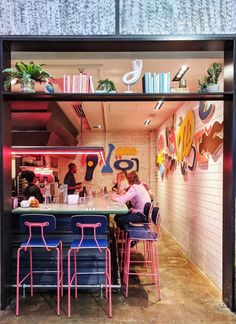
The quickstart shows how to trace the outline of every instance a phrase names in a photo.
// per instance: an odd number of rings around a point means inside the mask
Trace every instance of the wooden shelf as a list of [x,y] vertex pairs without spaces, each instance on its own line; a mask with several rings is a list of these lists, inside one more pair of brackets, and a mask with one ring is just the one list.
[[40,92],[31,94],[18,92],[4,92],[3,95],[3,99],[7,101],[110,101],[157,101],[161,100],[168,101],[203,101],[210,100],[214,101],[231,100],[233,97],[233,92],[202,93],[160,93],[156,94],[134,93],[129,94],[124,93],[100,94],[95,93],[91,94],[58,93],[52,94],[40,93]]

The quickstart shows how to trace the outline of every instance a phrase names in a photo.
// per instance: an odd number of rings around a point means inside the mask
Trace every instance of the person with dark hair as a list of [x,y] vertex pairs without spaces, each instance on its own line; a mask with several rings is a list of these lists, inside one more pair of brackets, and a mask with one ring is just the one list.
[[38,203],[42,203],[44,202],[44,198],[41,192],[39,187],[36,185],[35,184],[36,177],[34,172],[29,170],[24,170],[26,171],[21,172],[21,177],[27,180],[28,184],[24,189],[23,192],[24,199],[28,199],[33,196],[34,197],[40,202]]
[[138,175],[135,171],[128,173],[127,179],[130,186],[126,193],[122,195],[113,194],[112,199],[115,201],[123,203],[131,202],[132,206],[127,214],[123,215],[116,215],[114,219],[116,220],[117,226],[124,230],[124,224],[129,224],[130,222],[135,223],[147,223],[148,221],[147,216],[143,213],[145,202],[151,202],[150,196],[147,190],[144,186],[140,181]]
[[82,188],[82,183],[76,183],[75,177],[74,175],[77,171],[77,166],[73,163],[69,163],[68,166],[68,171],[65,176],[64,180],[64,184],[67,184],[68,186],[68,194],[74,194],[76,189],[80,190],[81,192]]

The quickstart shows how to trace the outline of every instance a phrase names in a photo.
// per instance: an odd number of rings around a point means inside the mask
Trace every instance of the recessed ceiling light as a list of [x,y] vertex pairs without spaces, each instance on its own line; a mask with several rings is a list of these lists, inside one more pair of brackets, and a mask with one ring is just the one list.
[[159,100],[161,101],[157,102],[156,107],[155,105],[154,110],[158,110],[162,107],[163,103],[163,100]]
[[101,129],[103,127],[100,125],[96,125],[92,127],[96,129]]
[[145,121],[144,124],[145,126],[149,124],[150,124],[151,120],[150,121],[149,119]]
[[188,66],[184,65],[180,67],[180,68],[172,80],[173,81],[180,81],[180,80],[188,70],[189,68]]

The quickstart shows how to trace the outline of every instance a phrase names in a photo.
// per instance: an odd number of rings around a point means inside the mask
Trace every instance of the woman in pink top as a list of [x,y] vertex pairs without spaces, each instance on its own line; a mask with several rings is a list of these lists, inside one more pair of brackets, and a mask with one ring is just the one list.
[[140,181],[138,176],[136,172],[132,171],[133,172],[128,173],[127,177],[128,183],[129,181],[130,186],[126,193],[122,195],[112,195],[112,200],[124,203],[131,202],[132,207],[127,214],[123,215],[116,215],[114,219],[119,227],[122,229],[125,224],[129,224],[129,222],[135,223],[139,223],[141,222],[145,223],[148,221],[147,216],[143,214],[144,206],[146,202],[151,202],[150,196],[148,192],[144,186]]

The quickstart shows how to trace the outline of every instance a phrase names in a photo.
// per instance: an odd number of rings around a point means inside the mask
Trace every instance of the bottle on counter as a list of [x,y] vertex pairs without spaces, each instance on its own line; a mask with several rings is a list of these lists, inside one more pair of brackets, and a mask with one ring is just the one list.
[[83,186],[83,188],[79,195],[81,197],[86,197],[87,195],[87,191],[85,186]]
[[44,197],[45,198],[44,203],[47,204],[51,204],[52,200],[51,195],[50,184],[47,183],[47,181],[44,182],[45,186],[45,190]]

